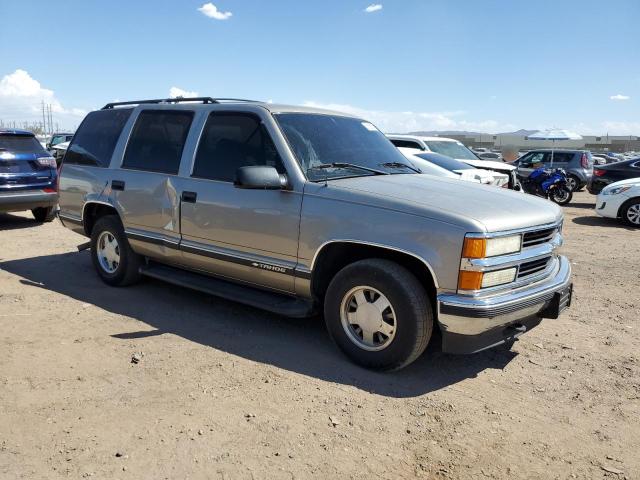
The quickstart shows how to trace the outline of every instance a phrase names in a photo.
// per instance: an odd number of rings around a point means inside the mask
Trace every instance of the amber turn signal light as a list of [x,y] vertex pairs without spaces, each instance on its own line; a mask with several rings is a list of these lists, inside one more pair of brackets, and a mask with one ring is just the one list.
[[482,286],[483,272],[475,271],[459,271],[459,277],[458,288],[462,290],[479,290]]
[[487,240],[484,238],[476,238],[466,237],[464,241],[463,248],[462,257],[467,258],[471,258],[476,259],[485,257]]

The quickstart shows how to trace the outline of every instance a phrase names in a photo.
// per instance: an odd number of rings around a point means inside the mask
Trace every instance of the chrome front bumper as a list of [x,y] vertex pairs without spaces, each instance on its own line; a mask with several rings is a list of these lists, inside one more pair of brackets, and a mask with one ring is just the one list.
[[557,267],[552,276],[528,287],[498,295],[482,298],[453,294],[442,294],[437,296],[438,310],[438,318],[442,333],[443,351],[451,353],[472,353],[511,341],[540,323],[542,318],[557,318],[558,314],[570,304],[572,289],[570,263],[566,257],[558,256]]

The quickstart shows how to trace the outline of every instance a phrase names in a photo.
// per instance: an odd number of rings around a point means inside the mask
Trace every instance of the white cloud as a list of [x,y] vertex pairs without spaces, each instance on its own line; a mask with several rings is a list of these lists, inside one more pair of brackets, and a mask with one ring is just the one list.
[[409,111],[399,112],[375,110],[368,110],[345,104],[325,104],[307,100],[303,105],[319,108],[344,112],[370,121],[384,132],[391,133],[403,133],[417,131],[444,130],[462,130],[491,133],[516,130],[517,126],[510,124],[504,124],[493,120],[471,121],[464,119],[466,112],[462,111],[434,112],[413,112]]
[[55,122],[67,127],[77,125],[87,112],[83,109],[66,107],[57,99],[53,90],[45,88],[25,70],[17,69],[12,73],[4,75],[0,81],[0,120],[21,122],[26,121],[33,122],[42,120],[42,102],[50,106]]
[[189,91],[182,89],[178,87],[172,86],[169,91],[169,97],[172,98],[181,97],[188,98],[193,97],[197,97],[199,96],[198,92],[194,91]]
[[382,10],[383,9],[383,5],[381,4],[372,4],[367,7],[363,10],[367,13],[371,13]]
[[630,99],[631,97],[626,95],[618,94],[610,96],[610,99],[614,101],[625,101]]
[[219,10],[213,3],[209,2],[204,4],[197,9],[199,11],[206,16],[218,20],[227,20],[232,16],[232,12],[223,12]]

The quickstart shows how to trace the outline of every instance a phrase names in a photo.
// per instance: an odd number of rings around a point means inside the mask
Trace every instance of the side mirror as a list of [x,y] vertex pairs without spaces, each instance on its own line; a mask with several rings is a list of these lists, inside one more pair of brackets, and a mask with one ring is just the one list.
[[280,175],[274,167],[268,166],[245,166],[237,169],[234,185],[238,188],[251,189],[278,190],[285,189],[287,185],[287,181],[285,175]]

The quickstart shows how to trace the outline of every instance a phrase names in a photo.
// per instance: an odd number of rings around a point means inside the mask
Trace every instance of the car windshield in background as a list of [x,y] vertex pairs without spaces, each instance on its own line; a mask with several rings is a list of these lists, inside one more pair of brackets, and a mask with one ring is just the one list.
[[421,158],[430,162],[440,167],[450,171],[454,171],[470,169],[474,169],[474,167],[468,165],[462,162],[450,157],[444,155],[438,154],[418,153],[420,154],[415,154],[416,157]]
[[478,160],[478,157],[474,154],[466,147],[456,142],[450,141],[429,141],[425,142],[431,151],[457,159],[474,160]]
[[5,151],[13,153],[32,153],[45,154],[44,147],[37,141],[35,137],[28,135],[0,135],[0,153]]
[[377,174],[377,172],[390,173],[415,173],[413,167],[397,149],[378,129],[368,122],[359,119],[334,115],[299,113],[283,113],[274,115],[303,171],[310,181],[320,181],[330,179]]

